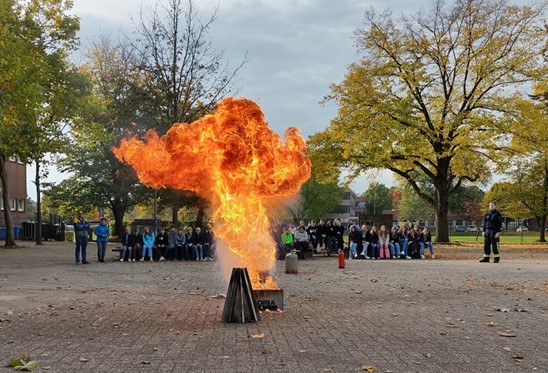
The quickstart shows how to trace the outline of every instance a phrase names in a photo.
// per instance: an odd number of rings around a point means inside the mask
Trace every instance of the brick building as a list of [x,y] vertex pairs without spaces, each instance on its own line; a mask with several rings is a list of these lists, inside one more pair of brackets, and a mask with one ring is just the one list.
[[[23,221],[27,220],[26,209],[27,190],[26,188],[27,176],[26,172],[27,168],[25,164],[17,157],[9,157],[6,161],[6,167],[8,179],[10,196],[9,205],[6,207],[10,209],[12,220],[14,225],[20,225]],[[5,226],[4,211],[5,207],[2,198],[0,198],[0,226]]]

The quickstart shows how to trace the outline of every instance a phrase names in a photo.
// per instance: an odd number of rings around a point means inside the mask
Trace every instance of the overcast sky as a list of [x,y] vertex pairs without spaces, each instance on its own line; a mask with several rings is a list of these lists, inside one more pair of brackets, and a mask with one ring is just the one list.
[[[343,79],[348,65],[359,59],[354,42],[354,31],[362,26],[364,11],[371,7],[379,11],[389,8],[397,15],[401,13],[414,13],[421,7],[429,7],[433,1],[425,0],[337,0],[194,0],[194,4],[206,21],[218,5],[217,18],[212,25],[210,38],[215,48],[224,51],[225,59],[235,68],[247,53],[248,61],[237,77],[237,85],[241,88],[236,95],[252,99],[260,105],[271,128],[280,134],[289,126],[300,127],[305,138],[326,128],[338,109],[334,104],[319,105],[322,98],[328,94],[330,85]],[[152,0],[74,0],[73,13],[80,17],[81,25],[80,38],[83,47],[100,34],[109,34],[114,38],[120,29],[129,34],[134,28],[132,21],[138,19],[140,9],[149,13],[156,1]],[[367,182],[362,179],[351,186],[357,192],[364,192]],[[387,184],[391,182],[390,177],[382,176],[376,180]],[[34,186],[28,185],[28,195],[35,199]],[[54,172],[50,179],[63,178]]]

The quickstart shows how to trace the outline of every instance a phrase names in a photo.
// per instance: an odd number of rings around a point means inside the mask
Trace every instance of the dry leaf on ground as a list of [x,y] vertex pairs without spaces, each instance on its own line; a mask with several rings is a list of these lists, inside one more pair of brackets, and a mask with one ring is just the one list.
[[498,334],[501,336],[504,337],[516,337],[516,335],[508,333],[502,332]]
[[377,370],[376,366],[370,365],[363,365],[362,364],[361,369],[368,372],[373,372]]
[[250,338],[254,338],[256,339],[260,338],[264,338],[264,333],[253,333],[249,335]]

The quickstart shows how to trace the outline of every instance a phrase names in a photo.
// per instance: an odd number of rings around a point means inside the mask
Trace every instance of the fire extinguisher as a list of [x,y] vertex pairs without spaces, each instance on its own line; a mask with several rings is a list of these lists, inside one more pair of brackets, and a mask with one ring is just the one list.
[[339,268],[341,268],[341,269],[345,268],[345,260],[344,251],[340,250],[338,256]]

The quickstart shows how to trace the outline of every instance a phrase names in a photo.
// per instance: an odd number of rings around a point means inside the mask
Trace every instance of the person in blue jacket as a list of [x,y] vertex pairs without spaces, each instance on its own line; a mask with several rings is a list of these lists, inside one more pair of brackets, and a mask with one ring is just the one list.
[[153,255],[152,253],[155,242],[155,234],[151,230],[149,227],[145,227],[144,232],[142,236],[143,245],[142,248],[142,255],[140,259],[141,262],[143,262],[145,258],[147,254],[151,263],[153,260]]
[[90,227],[90,223],[85,219],[82,209],[78,211],[78,215],[73,221],[76,244],[75,251],[75,257],[76,265],[80,265],[80,256],[83,264],[90,264],[87,260],[88,231]]
[[96,227],[94,232],[97,238],[97,256],[99,262],[104,262],[104,259],[106,251],[107,244],[110,233],[106,218],[101,218],[100,224]]

